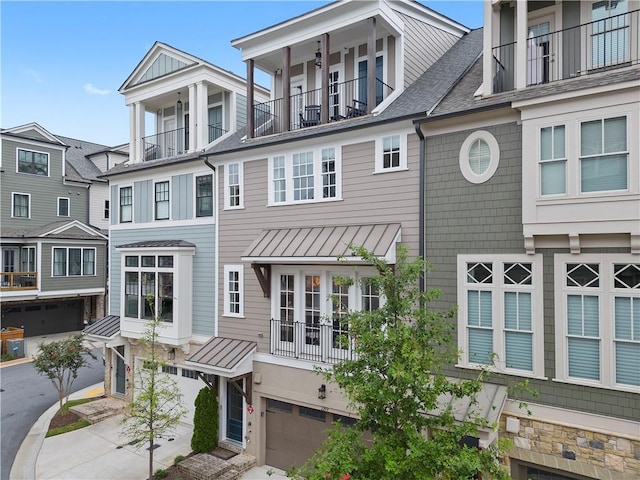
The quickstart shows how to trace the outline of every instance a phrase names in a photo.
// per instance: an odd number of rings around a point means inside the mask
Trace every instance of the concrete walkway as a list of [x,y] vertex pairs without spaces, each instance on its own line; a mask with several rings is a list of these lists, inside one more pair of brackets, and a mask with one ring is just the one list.
[[[120,436],[122,415],[114,416],[82,429],[48,438],[44,438],[50,421],[59,407],[56,403],[44,413],[34,425],[22,444],[15,459],[10,475],[10,480],[54,479],[59,480],[141,480],[147,478],[148,468],[148,453],[144,447],[138,450],[127,444],[128,440]],[[176,456],[190,454],[191,425],[179,424],[172,439],[158,440],[158,446],[154,451],[154,471],[172,465]],[[254,467],[243,476],[241,480],[287,480],[283,471],[266,466]],[[103,384],[98,384],[70,395],[70,399],[88,398],[103,395]]]

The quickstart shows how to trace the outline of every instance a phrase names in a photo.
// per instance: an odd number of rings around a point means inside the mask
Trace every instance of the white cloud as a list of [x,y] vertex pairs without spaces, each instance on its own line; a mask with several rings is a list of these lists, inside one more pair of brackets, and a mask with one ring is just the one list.
[[32,69],[28,68],[24,72],[27,77],[28,78],[37,83],[43,83],[43,81],[41,77],[38,72]]
[[84,85],[84,90],[88,93],[94,95],[108,95],[110,92],[110,90],[102,89],[95,87],[90,83],[88,83]]

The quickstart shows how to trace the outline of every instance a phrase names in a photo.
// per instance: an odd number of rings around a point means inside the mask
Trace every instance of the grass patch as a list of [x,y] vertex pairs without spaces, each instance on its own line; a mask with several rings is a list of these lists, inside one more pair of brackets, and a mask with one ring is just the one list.
[[85,419],[81,419],[79,420],[68,424],[64,426],[53,428],[48,431],[45,436],[46,438],[54,436],[76,430],[91,425],[89,421]]

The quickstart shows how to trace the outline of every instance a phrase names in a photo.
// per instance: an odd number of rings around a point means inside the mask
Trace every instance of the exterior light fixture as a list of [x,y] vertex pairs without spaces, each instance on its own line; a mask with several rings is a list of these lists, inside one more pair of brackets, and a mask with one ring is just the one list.
[[178,96],[177,107],[178,109],[182,109],[182,103],[180,99],[180,92],[178,92]]
[[317,41],[318,45],[317,50],[315,54],[315,64],[319,69],[322,65],[322,55],[320,49],[320,41]]

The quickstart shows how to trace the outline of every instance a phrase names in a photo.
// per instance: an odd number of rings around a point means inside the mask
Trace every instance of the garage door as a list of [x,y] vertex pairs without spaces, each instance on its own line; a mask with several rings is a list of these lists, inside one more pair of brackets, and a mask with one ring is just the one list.
[[180,420],[183,422],[193,426],[193,418],[195,410],[195,400],[200,390],[207,385],[197,376],[196,371],[184,368],[180,368],[176,366],[166,365],[162,367],[163,372],[175,375],[174,379],[179,389],[182,396],[181,403],[187,410],[187,415]]
[[30,337],[64,332],[79,331],[83,329],[83,301],[79,300],[37,304],[2,305],[2,327],[13,327],[24,328],[24,337]]
[[331,423],[339,419],[344,425],[351,424],[353,420],[319,410],[267,398],[266,441],[266,464],[278,468],[286,470],[293,465],[301,466],[309,459],[327,437],[327,429],[332,427]]

